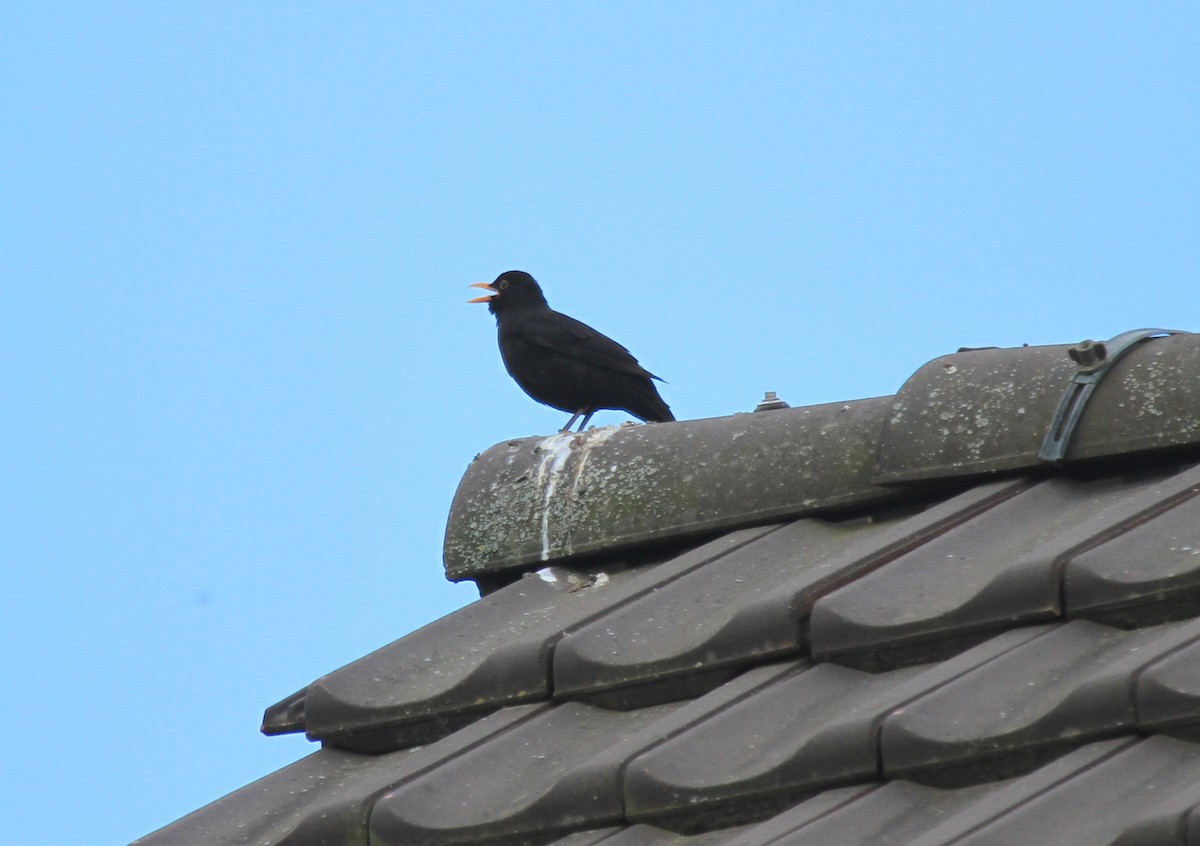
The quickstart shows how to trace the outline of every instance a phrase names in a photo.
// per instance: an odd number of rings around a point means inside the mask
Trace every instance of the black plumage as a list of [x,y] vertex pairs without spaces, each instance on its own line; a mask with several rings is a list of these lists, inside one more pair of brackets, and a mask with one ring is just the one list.
[[663,381],[643,368],[625,347],[581,322],[551,309],[534,277],[522,271],[506,271],[490,283],[474,283],[491,293],[468,302],[486,302],[497,320],[499,345],[506,371],[531,398],[573,415],[562,431],[568,431],[579,417],[581,432],[595,411],[602,409],[624,410],[644,421],[665,422],[675,419],[651,380]]

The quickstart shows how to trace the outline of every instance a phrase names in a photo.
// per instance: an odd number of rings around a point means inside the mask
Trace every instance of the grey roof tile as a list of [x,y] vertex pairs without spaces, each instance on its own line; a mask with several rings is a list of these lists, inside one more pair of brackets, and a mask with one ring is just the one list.
[[425,743],[501,706],[550,697],[544,653],[544,642],[557,636],[563,620],[578,612],[584,596],[564,598],[561,587],[536,579],[522,581],[455,612],[310,684],[304,694],[303,726],[309,737],[369,751]]
[[566,696],[656,682],[673,677],[698,675],[697,668],[704,668],[706,675],[724,666],[734,673],[745,664],[799,653],[802,647],[801,624],[789,583],[826,575],[825,562],[853,538],[868,537],[880,531],[880,524],[863,520],[845,524],[816,519],[802,519],[766,535],[661,588],[623,606],[563,638],[554,654],[555,693]]
[[[931,787],[901,780],[896,780],[865,793],[857,798],[771,842],[772,846],[897,846],[907,846],[917,837],[925,834],[985,795],[999,789],[991,784],[950,790]],[[802,805],[788,814],[804,810]]]
[[1136,698],[1139,728],[1145,731],[1169,731],[1196,740],[1200,738],[1200,644],[1189,644],[1146,667],[1137,677]]
[[625,771],[626,818],[659,820],[702,814],[738,819],[738,813],[721,809],[736,802],[742,814],[757,813],[832,784],[874,779],[879,773],[878,728],[886,716],[927,693],[1013,650],[1045,631],[1045,627],[1032,627],[1000,635],[960,656],[935,665],[908,668],[874,675],[832,663],[803,667],[722,710],[682,734],[634,760]]
[[483,843],[512,839],[535,832],[565,833],[578,828],[594,828],[621,822],[623,809],[618,783],[620,762],[609,753],[624,737],[669,714],[674,705],[628,712],[609,711],[581,703],[567,703],[553,708],[486,744],[379,798],[371,817],[372,842],[385,846]]
[[610,826],[603,828],[574,832],[554,841],[550,846],[595,846],[628,829],[623,826]]
[[[1123,846],[1162,846],[1194,843],[1200,802],[1200,745],[1158,737],[1141,740],[1133,738],[1096,742],[1082,747],[1022,777],[965,787],[939,788],[898,779],[824,791],[757,825],[723,832],[727,846],[914,846],[1022,846],[1033,843],[1052,843],[1056,846],[1092,846],[1098,843],[1119,843]],[[1129,776],[1134,773],[1148,777],[1145,782]]]
[[805,756],[807,746],[830,719],[852,703],[872,697],[896,681],[892,678],[871,675],[832,664],[810,668],[800,665],[796,671],[754,695],[716,714],[713,718],[633,760],[625,771],[626,818],[661,822],[684,814],[695,817],[699,811],[716,820],[735,799],[743,816],[730,815],[741,822],[746,814],[760,815],[792,802],[803,792],[811,793],[838,781],[871,779],[877,770],[874,750],[857,748],[858,755]]
[[[566,636],[554,652],[555,693],[568,696],[653,684],[685,676],[696,680],[724,667],[731,672],[751,662],[786,656],[805,649],[804,625],[813,604],[820,596],[963,522],[1024,488],[1022,482],[998,482],[974,488],[918,514],[837,522],[805,517],[766,535],[627,604]],[[674,690],[687,690],[676,680]]]
[[[1128,739],[1089,744],[1019,779],[1000,780],[977,786],[946,788],[925,786],[901,779],[823,792],[748,830],[731,846],[834,846],[840,844],[885,844],[899,846],[948,846],[993,820],[1059,786],[1120,751],[1136,744]],[[1056,842],[1035,837],[1027,840],[1013,840],[1014,844]]]
[[772,681],[787,668],[759,667],[701,698],[685,704],[660,705],[628,711],[614,711],[578,702],[560,703],[519,724],[476,749],[469,750],[379,799],[371,817],[372,843],[381,846],[487,843],[534,837],[544,841],[572,831],[607,826],[625,819],[620,777],[630,759]]
[[1068,614],[1115,622],[1124,625],[1143,625],[1168,618],[1194,615],[1200,608],[1200,496],[1200,466],[1181,473],[1157,486],[1155,492],[1163,510],[1096,547],[1083,552],[1067,563],[1064,578],[1064,600]]
[[1024,770],[1054,754],[1060,754],[1063,746],[1137,728],[1136,682],[1141,669],[1200,637],[1200,619],[1135,631],[1125,631],[1082,620],[1057,626],[922,697],[883,721],[881,737],[883,771],[887,776],[908,775],[963,783],[964,779],[994,778],[1001,773]]
[[361,751],[376,751],[429,742],[496,708],[525,701],[548,699],[551,694],[549,663],[553,645],[566,633],[608,610],[761,536],[769,527],[737,530],[656,567],[619,571],[573,582],[569,570],[546,570],[538,576],[522,579],[310,684],[304,696],[304,725],[309,736]]
[[370,797],[381,786],[388,786],[401,778],[406,769],[406,752],[384,756],[366,756],[333,749],[323,749],[214,802],[163,829],[136,840],[134,846],[182,846],[201,843],[223,846],[246,843],[279,844],[300,842],[317,826],[335,832],[342,843],[367,846],[366,825]]
[[[465,476],[447,528],[447,567],[451,577],[478,576],[485,599],[323,678],[266,710],[264,732],[306,731],[326,748],[144,839],[144,844],[519,846],[757,846],[858,844],[1200,844],[1200,727],[1200,570],[1196,565],[1200,468],[1179,469],[1200,459],[1194,400],[1200,392],[1200,337],[1147,341],[1102,379],[1061,467],[1036,461],[1040,423],[1071,371],[1049,351],[983,351],[935,360],[893,398],[512,442],[490,449]],[[994,476],[1005,469],[1031,473],[1027,478]]]
[[801,828],[832,814],[879,789],[880,783],[874,782],[825,790],[764,821],[741,829],[727,841],[728,846],[765,846],[779,842]]
[[[1153,737],[1140,740],[1110,741],[1085,747],[993,794],[924,837],[913,841],[911,846],[1009,846],[1016,844],[1043,843],[1058,846],[1094,846],[1101,843],[1128,846],[1182,846],[1195,843],[1195,808],[1200,802],[1200,745],[1163,737]],[[1036,791],[1030,788],[1053,774],[1073,769],[1077,770],[1064,779]],[[1027,794],[1022,801],[1012,801],[1020,793]]]
[[[611,832],[604,840],[598,841],[583,837],[593,832],[585,832],[555,841],[551,846],[592,846],[597,843],[606,846],[722,846],[743,831],[745,827],[715,831],[701,834],[687,835],[647,825],[639,824],[613,830],[604,830]],[[577,836],[585,838],[576,841]]]
[[482,743],[537,712],[538,705],[511,708],[480,721],[432,746],[380,755],[363,755],[332,748],[322,749],[196,811],[173,824],[136,841],[135,846],[185,846],[192,843],[219,846],[250,844],[257,846],[297,846],[314,843],[337,843],[349,846],[368,846],[368,818],[376,798],[388,789]]
[[1056,477],[1036,485],[818,601],[810,618],[812,654],[843,661],[884,666],[936,657],[961,647],[964,641],[1019,622],[1052,619],[1059,616],[1061,567],[1070,555],[1109,536],[1115,524],[1136,520],[1157,502],[1137,495],[1140,490],[1155,491],[1153,481],[1105,477],[1090,481]]

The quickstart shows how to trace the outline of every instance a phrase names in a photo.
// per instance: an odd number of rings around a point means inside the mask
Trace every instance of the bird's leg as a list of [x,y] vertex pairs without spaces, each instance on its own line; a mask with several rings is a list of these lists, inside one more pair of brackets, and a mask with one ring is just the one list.
[[582,432],[593,415],[595,410],[580,409],[572,416],[568,422],[559,432],[564,433],[570,431],[575,422],[582,416],[582,420],[577,431]]

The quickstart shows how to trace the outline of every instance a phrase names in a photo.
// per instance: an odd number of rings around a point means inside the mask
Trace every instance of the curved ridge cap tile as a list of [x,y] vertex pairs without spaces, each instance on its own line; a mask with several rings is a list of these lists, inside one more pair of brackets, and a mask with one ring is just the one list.
[[[882,431],[875,483],[890,484],[1031,468],[1044,465],[1037,453],[1077,367],[1067,356],[1072,344],[969,351],[938,357],[921,367],[897,393]],[[1200,419],[1194,411],[1200,404],[1200,334],[1180,334],[1146,340],[1117,361],[1097,385],[1069,445],[1067,460],[1079,460],[1161,448],[1200,444]]]
[[444,562],[448,578],[456,581],[600,550],[611,550],[805,514],[837,506],[888,500],[898,495],[870,483],[880,431],[893,399],[886,397],[673,423],[623,426],[509,441],[490,447],[470,465],[455,494],[445,534]]

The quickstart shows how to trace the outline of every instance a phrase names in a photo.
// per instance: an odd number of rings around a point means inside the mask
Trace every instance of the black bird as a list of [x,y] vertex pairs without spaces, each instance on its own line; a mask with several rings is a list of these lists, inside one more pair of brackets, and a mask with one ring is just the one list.
[[676,419],[650,380],[660,379],[641,367],[625,347],[577,320],[550,309],[537,281],[530,274],[516,270],[503,273],[491,283],[475,283],[471,286],[489,290],[489,295],[468,300],[473,303],[486,302],[497,320],[499,345],[506,371],[531,398],[573,415],[561,431],[567,432],[582,415],[579,431],[584,429],[594,412],[600,409],[624,410],[645,421],[664,422]]

